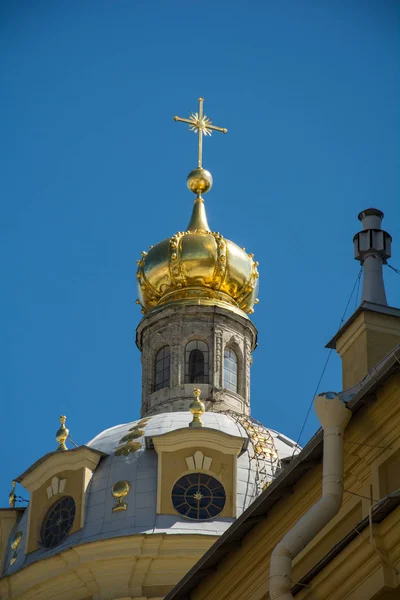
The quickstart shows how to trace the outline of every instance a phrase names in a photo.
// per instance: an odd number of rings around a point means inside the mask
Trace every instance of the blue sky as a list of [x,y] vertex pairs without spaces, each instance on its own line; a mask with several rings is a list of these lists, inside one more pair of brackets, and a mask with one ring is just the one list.
[[[399,150],[399,5],[394,1],[341,1],[227,2],[39,1],[2,2],[0,10],[2,214],[0,227],[2,247],[1,343],[0,505],[6,505],[11,480],[41,456],[54,448],[59,414],[66,414],[73,439],[82,445],[103,429],[138,418],[141,398],[141,368],[133,334],[141,316],[136,303],[136,263],[141,251],[187,226],[193,201],[185,183],[187,173],[196,166],[196,138],[171,118],[197,109],[197,97],[205,97],[205,111],[216,124],[230,129],[227,136],[216,134],[204,141],[204,166],[212,171],[215,186],[205,198],[210,226],[252,252],[260,263],[260,302],[253,317],[260,335],[252,369],[252,415],[296,440],[328,354],[324,346],[335,333],[360,267],[353,258],[352,237],[359,230],[358,211],[373,206],[385,211],[384,228],[393,235],[392,265],[400,269]],[[340,359],[332,355],[320,389],[341,390]],[[400,307],[400,276],[384,268],[389,304]],[[319,425],[311,414],[300,442],[305,443]],[[353,297],[348,314],[357,306]]]

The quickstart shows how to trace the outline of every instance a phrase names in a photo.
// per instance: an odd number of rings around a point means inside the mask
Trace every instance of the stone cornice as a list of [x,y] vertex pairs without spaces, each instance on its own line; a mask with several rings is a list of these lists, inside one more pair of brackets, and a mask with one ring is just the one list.
[[142,351],[142,337],[145,330],[155,324],[165,320],[167,324],[176,314],[178,319],[192,314],[197,315],[200,313],[207,315],[217,314],[237,323],[239,323],[242,327],[251,331],[252,339],[252,351],[257,345],[257,329],[251,320],[243,313],[243,316],[235,313],[228,309],[218,306],[193,305],[195,306],[176,307],[166,306],[162,307],[158,310],[147,313],[139,323],[136,330],[136,346]]

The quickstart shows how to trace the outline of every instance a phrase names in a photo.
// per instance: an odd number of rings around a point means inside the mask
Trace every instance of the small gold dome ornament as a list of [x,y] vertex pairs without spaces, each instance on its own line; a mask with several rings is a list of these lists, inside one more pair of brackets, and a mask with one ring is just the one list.
[[17,531],[12,540],[11,544],[11,548],[13,551],[10,561],[10,566],[11,566],[16,562],[17,558],[17,550],[20,544],[23,535],[21,531]]
[[112,512],[118,512],[127,510],[127,505],[124,501],[124,499],[128,494],[131,487],[128,481],[122,480],[114,484],[112,489],[112,493],[113,497],[117,500],[117,504],[113,506]]
[[201,390],[198,388],[194,388],[193,393],[195,398],[190,405],[189,409],[193,416],[193,419],[191,423],[189,423],[189,427],[197,428],[204,427],[204,423],[202,422],[201,417],[205,411],[205,407],[204,403],[200,399]]
[[191,191],[199,196],[208,192],[211,188],[213,183],[213,179],[211,173],[201,167],[198,167],[190,172],[187,178],[187,185],[190,191]]
[[12,488],[9,494],[9,506],[12,508],[16,507],[15,506],[16,498],[15,489],[16,485],[16,481],[14,479],[12,482]]
[[59,444],[57,451],[64,451],[68,450],[67,446],[66,446],[65,442],[69,435],[69,431],[70,430],[65,427],[65,422],[67,417],[65,415],[61,415],[60,418],[61,427],[57,430],[56,435],[56,439]]

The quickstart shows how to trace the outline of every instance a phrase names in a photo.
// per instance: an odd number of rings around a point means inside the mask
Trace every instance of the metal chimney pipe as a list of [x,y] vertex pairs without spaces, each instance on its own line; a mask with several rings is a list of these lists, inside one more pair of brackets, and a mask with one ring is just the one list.
[[370,208],[359,213],[358,217],[362,224],[363,230],[355,235],[353,239],[354,245],[354,255],[356,260],[359,260],[363,268],[363,282],[361,302],[371,302],[383,305],[387,305],[387,301],[383,277],[383,266],[391,255],[391,243],[392,239],[390,235],[381,229],[381,223],[384,216],[383,212],[374,208]]

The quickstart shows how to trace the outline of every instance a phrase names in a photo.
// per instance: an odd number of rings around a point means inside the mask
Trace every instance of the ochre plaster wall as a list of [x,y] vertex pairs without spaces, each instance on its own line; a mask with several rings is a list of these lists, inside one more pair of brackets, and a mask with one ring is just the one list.
[[[345,460],[344,501],[340,512],[301,553],[294,562],[293,577],[294,584],[304,575],[341,539],[350,532],[356,523],[367,515],[372,502],[381,499],[396,483],[398,475],[396,468],[386,468],[392,464],[391,459],[397,460],[400,450],[400,374],[391,378],[377,394],[377,401],[367,405],[353,417],[345,433]],[[190,600],[255,600],[268,599],[269,558],[278,541],[319,498],[321,493],[321,466],[316,466],[303,476],[293,490],[293,494],[285,497],[271,510],[267,517],[253,528],[236,550],[231,551],[215,572],[207,574],[193,592]],[[400,506],[381,523],[372,525],[373,545],[370,545],[368,528],[357,537],[312,580],[309,586],[296,595],[296,600],[378,600],[382,593],[395,590],[400,599],[400,579],[394,569],[400,572]]]
[[336,342],[336,349],[342,359],[342,371],[343,389],[348,389],[359,381],[400,342],[400,318],[389,315],[370,311],[363,311]]

